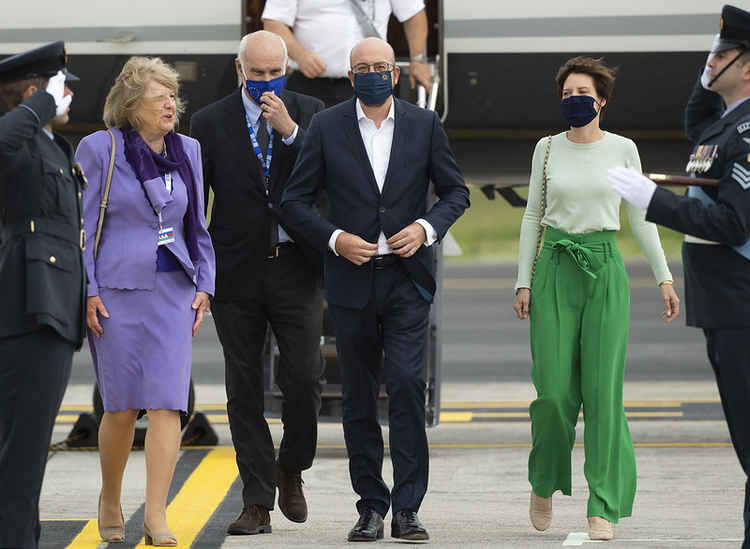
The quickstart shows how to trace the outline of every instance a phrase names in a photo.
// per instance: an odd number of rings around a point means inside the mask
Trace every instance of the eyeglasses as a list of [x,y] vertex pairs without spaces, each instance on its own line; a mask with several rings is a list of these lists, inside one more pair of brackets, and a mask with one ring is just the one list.
[[352,71],[356,74],[362,74],[370,72],[371,67],[375,72],[381,73],[384,72],[390,72],[395,66],[387,62],[377,62],[372,64],[360,63],[352,67]]

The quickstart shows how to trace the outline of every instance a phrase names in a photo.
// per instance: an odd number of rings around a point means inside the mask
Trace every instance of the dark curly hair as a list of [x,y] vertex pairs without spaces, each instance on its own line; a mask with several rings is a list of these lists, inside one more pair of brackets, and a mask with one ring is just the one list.
[[576,73],[589,75],[593,79],[597,94],[601,98],[605,99],[608,104],[613,92],[616,72],[617,68],[609,67],[603,62],[603,58],[595,58],[583,56],[579,56],[570,59],[563,64],[558,70],[556,78],[556,88],[558,97],[562,97],[564,83],[570,74]]

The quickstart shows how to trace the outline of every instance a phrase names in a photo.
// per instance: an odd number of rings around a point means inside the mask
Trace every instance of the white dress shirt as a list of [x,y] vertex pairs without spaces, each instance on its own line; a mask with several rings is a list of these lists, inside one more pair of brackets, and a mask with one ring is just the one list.
[[[389,164],[395,124],[394,112],[395,106],[395,101],[391,99],[391,105],[387,117],[381,124],[380,128],[376,127],[375,123],[367,117],[362,108],[359,99],[355,103],[359,129],[379,191],[382,192]],[[426,237],[425,246],[433,245],[437,237],[433,228],[429,222],[421,218],[416,220],[425,230]],[[378,248],[377,255],[386,255],[394,252],[388,244],[385,234],[381,231],[377,242]],[[338,237],[343,231],[337,228],[332,234],[329,240],[329,248],[337,255],[335,244]]]
[[[314,53],[326,63],[326,70],[321,76],[332,78],[347,77],[349,66],[349,55],[352,48],[365,37],[350,0],[267,0],[263,13],[261,18],[279,21],[291,28],[296,39],[305,49]],[[392,12],[401,23],[408,20],[424,8],[424,0],[358,0],[381,37],[386,38],[389,18]],[[297,68],[297,64],[290,60],[290,67]]]
[[[243,89],[241,93],[244,107],[256,135],[259,127],[258,120],[262,113],[260,106],[247,96],[247,92]],[[293,242],[293,240],[286,232],[280,224],[278,226],[278,243],[289,242]],[[295,128],[291,135],[287,138],[282,138],[282,142],[288,146],[294,143],[298,132],[298,125],[295,124]],[[273,126],[266,120],[266,128],[270,137]],[[255,157],[254,150],[252,157]]]

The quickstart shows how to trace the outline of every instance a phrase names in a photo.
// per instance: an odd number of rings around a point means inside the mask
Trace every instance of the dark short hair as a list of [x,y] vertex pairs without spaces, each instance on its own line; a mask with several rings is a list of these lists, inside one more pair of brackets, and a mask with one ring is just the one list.
[[30,86],[35,86],[39,89],[44,89],[48,81],[48,77],[35,77],[2,84],[0,84],[0,97],[6,104],[9,109],[13,109],[23,101],[23,95]]
[[607,66],[603,61],[603,58],[594,58],[583,56],[579,56],[570,59],[563,64],[558,70],[556,78],[557,97],[562,97],[563,87],[566,80],[573,73],[590,75],[593,79],[597,95],[609,102],[613,92],[616,72],[617,68]]

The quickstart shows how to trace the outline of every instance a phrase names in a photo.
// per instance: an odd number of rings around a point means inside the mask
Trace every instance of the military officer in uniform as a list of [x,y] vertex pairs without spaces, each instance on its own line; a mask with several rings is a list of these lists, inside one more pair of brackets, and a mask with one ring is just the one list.
[[[610,170],[608,180],[615,191],[628,201],[647,210],[646,220],[686,233],[683,254],[687,324],[703,329],[707,344],[708,358],[714,370],[725,415],[733,444],[745,474],[750,476],[750,353],[747,346],[750,339],[750,13],[729,5],[723,7],[720,33],[716,38],[701,78],[696,84],[685,111],[686,134],[696,144],[685,170],[697,177],[719,179],[718,187],[690,187],[687,196],[682,197],[656,185],[636,171],[620,169]],[[742,548],[750,549],[750,481],[746,481],[744,511],[745,537]]]
[[65,70],[66,58],[63,42],[58,42],[0,60],[0,96],[8,104],[9,112],[0,118],[0,288],[2,292],[2,313],[0,317],[0,548],[37,548],[40,530],[38,503],[52,430],[70,374],[73,351],[81,346],[84,330],[85,279],[81,251],[83,241],[80,199],[85,179],[73,156],[73,148],[52,128],[67,122],[72,93],[65,80],[78,80]]

